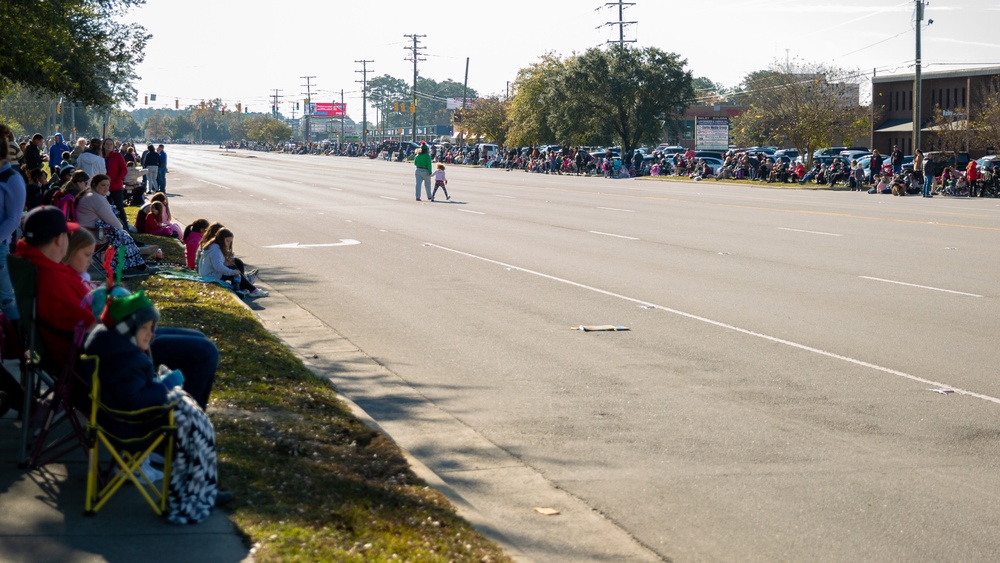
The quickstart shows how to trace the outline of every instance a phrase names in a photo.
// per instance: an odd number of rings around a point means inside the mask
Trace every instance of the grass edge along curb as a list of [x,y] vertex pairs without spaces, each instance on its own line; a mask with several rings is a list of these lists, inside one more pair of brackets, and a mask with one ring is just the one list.
[[[219,346],[221,360],[208,414],[217,430],[221,484],[236,494],[229,516],[251,547],[251,555],[258,561],[510,561],[501,549],[463,520],[445,496],[418,478],[397,446],[382,433],[372,429],[352,414],[329,381],[310,370],[296,353],[268,331],[254,314],[223,287],[154,277],[139,280],[132,289],[144,288],[160,309],[165,324],[200,329]],[[170,239],[139,237],[163,247],[168,262],[173,251]]]

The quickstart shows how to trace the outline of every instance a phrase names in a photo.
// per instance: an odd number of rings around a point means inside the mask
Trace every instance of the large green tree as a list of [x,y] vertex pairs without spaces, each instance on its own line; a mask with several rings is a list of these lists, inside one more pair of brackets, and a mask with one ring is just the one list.
[[3,34],[3,47],[0,51],[0,95],[16,84],[45,91],[92,106],[109,107],[121,101],[130,101],[137,95],[132,83],[135,65],[143,60],[143,51],[150,36],[141,25],[118,22],[118,16],[133,8],[144,4],[145,0],[4,0],[0,12],[0,28]]
[[853,94],[857,92],[853,84],[859,74],[820,64],[774,65],[769,69],[750,73],[732,96],[733,101],[748,108],[744,113],[731,119],[732,138],[735,143],[744,145],[781,144],[787,139],[810,160],[815,149],[844,144],[852,144],[855,139],[868,135],[871,124],[871,113],[869,108],[862,107]]
[[579,145],[602,142],[609,136],[620,143],[624,162],[630,163],[634,149],[644,144],[659,142],[665,123],[680,116],[694,96],[691,72],[684,69],[686,62],[677,55],[654,48],[637,49],[619,45],[613,45],[607,48],[593,48],[578,56],[570,57],[553,82],[553,88],[548,91],[549,125],[561,141]]
[[548,106],[551,99],[549,93],[555,89],[555,81],[563,69],[564,61],[552,53],[547,53],[531,66],[521,69],[514,84],[514,95],[509,99],[507,129],[507,139],[513,146],[535,146],[563,140],[557,138],[548,123],[548,116],[554,109]]
[[498,96],[491,96],[475,100],[469,108],[462,112],[462,119],[461,128],[468,133],[468,137],[477,137],[489,140],[503,147],[507,140],[507,102]]

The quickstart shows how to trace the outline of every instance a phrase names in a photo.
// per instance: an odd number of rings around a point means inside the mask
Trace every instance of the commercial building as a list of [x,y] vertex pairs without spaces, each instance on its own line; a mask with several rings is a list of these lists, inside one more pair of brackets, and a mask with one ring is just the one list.
[[[933,124],[935,108],[940,108],[943,116],[951,118],[966,127],[969,111],[974,115],[984,96],[991,92],[1000,79],[1000,67],[981,68],[938,72],[922,72],[920,108],[920,147],[913,146],[914,74],[874,77],[872,83],[872,98],[873,114],[881,116],[881,120],[872,129],[872,145],[881,152],[888,153],[895,144],[906,154],[913,154],[915,147],[928,151],[938,148],[937,129]],[[984,153],[986,148],[970,147],[970,154]]]

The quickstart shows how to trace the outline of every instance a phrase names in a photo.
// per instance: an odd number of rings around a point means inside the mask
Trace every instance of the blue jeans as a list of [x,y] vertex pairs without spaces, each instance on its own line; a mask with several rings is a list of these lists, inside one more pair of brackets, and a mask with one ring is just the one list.
[[17,320],[20,318],[7,262],[7,257],[10,251],[8,244],[2,243],[0,246],[0,310],[11,320]]
[[151,345],[151,353],[155,364],[164,364],[173,369],[180,369],[184,376],[183,387],[198,403],[204,410],[207,405],[214,380],[219,360],[219,353],[214,343],[197,330],[174,327],[157,327]]
[[931,195],[931,190],[933,183],[934,178],[933,175],[927,174],[924,179],[922,195],[926,197]]

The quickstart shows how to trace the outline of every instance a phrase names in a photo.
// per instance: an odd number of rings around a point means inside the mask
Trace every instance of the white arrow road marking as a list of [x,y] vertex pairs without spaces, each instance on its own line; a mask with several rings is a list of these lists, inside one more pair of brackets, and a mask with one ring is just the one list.
[[341,242],[337,243],[309,244],[299,244],[299,242],[276,245],[267,246],[264,248],[301,248],[324,247],[332,247],[358,245],[361,242],[353,239],[341,239]]

